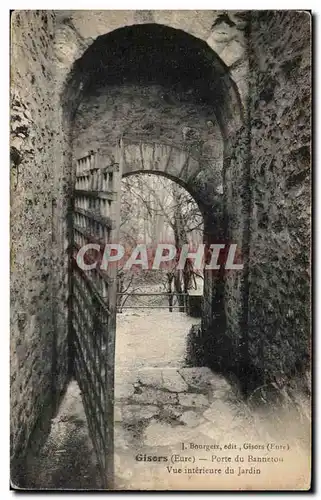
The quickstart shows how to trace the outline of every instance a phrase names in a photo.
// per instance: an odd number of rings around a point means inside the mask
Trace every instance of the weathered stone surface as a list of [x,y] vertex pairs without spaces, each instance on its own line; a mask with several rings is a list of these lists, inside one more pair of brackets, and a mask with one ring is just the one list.
[[115,391],[115,399],[127,399],[131,397],[134,393],[134,385],[129,383],[125,384],[116,384]]
[[[172,101],[171,113],[163,113],[164,102],[163,97],[165,92],[162,85],[145,85],[135,86],[125,84],[121,86],[108,86],[108,93],[105,86],[96,89],[95,94],[82,102],[78,110],[74,126],[74,157],[81,157],[86,143],[90,142],[93,148],[100,148],[102,154],[108,158],[115,154],[115,147],[124,127],[126,119],[133,122],[130,134],[124,146],[127,159],[123,168],[125,174],[143,169],[152,172],[153,170],[167,173],[178,179],[183,176],[186,183],[192,178],[195,187],[195,177],[202,168],[204,180],[215,189],[216,185],[222,184],[222,146],[221,135],[217,122],[210,111],[206,109],[200,109],[192,102],[180,100],[180,95],[174,90],[166,90],[165,96]],[[183,142],[180,126],[173,128],[173,121],[181,124],[192,123],[200,136],[202,147],[207,157],[215,157],[215,169],[209,161],[200,165],[192,144],[192,139]],[[135,136],[139,136],[142,147],[136,145],[134,140]],[[95,134],[90,125],[94,121],[98,124]],[[155,137],[155,141],[150,153],[150,136]],[[209,130],[207,123],[210,119],[214,124]],[[146,133],[146,127],[152,128],[150,132]],[[187,115],[196,117],[186,120]],[[193,156],[189,153],[193,149]]]
[[215,380],[215,376],[209,368],[203,367],[197,367],[193,368],[180,368],[179,372],[188,385],[201,391],[207,392],[216,379]]
[[129,468],[128,465],[128,461],[125,461],[123,457],[124,452],[121,454],[115,453],[114,457],[114,461],[115,477],[118,478],[125,480],[130,480],[133,475],[133,468]]
[[231,389],[227,389],[219,388],[211,391],[211,399],[215,400],[224,399],[229,399],[231,395]]
[[309,358],[310,316],[309,291],[310,287],[309,256],[311,227],[310,210],[310,170],[311,166],[310,149],[311,77],[309,72],[311,63],[311,48],[310,43],[312,18],[310,13],[295,11],[282,16],[280,12],[271,13],[263,19],[257,12],[253,13],[253,69],[250,82],[253,106],[251,119],[254,133],[251,142],[252,157],[251,176],[257,180],[251,187],[252,193],[250,270],[249,324],[248,337],[249,357],[258,370],[264,369],[263,379],[290,377],[292,366],[305,370]]
[[217,374],[213,374],[213,376],[210,382],[211,383],[211,387],[213,391],[219,391],[217,390],[227,391],[231,391],[232,389],[231,385],[226,378],[223,377]]
[[245,57],[245,53],[244,46],[243,44],[235,40],[234,40],[228,44],[223,50],[220,55],[221,56],[223,60],[225,60],[227,65],[230,66],[240,61]]
[[157,404],[173,404],[177,403],[177,394],[172,393],[150,388],[144,388],[141,393],[137,393],[132,396],[132,400],[139,403],[147,404],[152,403]]
[[119,466],[115,467],[115,473],[116,477],[123,479],[127,481],[131,479],[134,473],[133,469],[125,468],[122,465],[120,460]]
[[225,378],[218,375],[215,375],[212,381],[211,382],[211,388],[210,392],[213,399],[224,399],[233,398],[234,396],[234,392],[231,386],[231,385]]
[[200,424],[204,420],[201,415],[193,411],[188,411],[184,413],[180,416],[179,420],[189,427],[194,427]]
[[177,405],[166,404],[163,408],[163,412],[164,412],[175,417],[178,417],[183,413],[184,409],[184,408]]
[[122,413],[120,405],[115,405],[114,408],[114,418],[115,422],[121,422],[122,420]]
[[211,422],[216,426],[221,427],[233,427],[238,424],[238,416],[235,410],[235,406],[221,400],[217,400],[211,404],[211,405],[203,414],[204,417]]
[[125,450],[129,449],[132,445],[132,439],[133,439],[130,432],[123,428],[120,424],[116,424],[114,430],[114,437],[115,441],[117,444],[117,448],[124,450]]
[[157,406],[147,405],[124,405],[122,408],[121,413],[124,420],[132,422],[137,421],[144,419],[148,419],[154,416],[159,413],[159,409]]
[[145,429],[144,436],[144,441],[143,441],[146,446],[165,446],[172,445],[177,443],[186,441],[189,438],[190,434],[187,429],[185,429],[181,426],[173,428],[172,426],[164,423],[153,422]]
[[215,425],[211,422],[206,422],[197,427],[196,430],[197,432],[202,434],[209,438],[218,442],[219,442],[220,439],[222,434],[222,428],[220,428]]
[[138,374],[138,380],[141,384],[149,386],[152,386],[156,388],[161,388],[163,385],[162,373],[161,369],[153,368],[152,369],[148,369],[139,371]]
[[163,387],[168,390],[172,392],[181,392],[188,391],[188,386],[181,376],[177,370],[167,369],[169,370],[163,370]]
[[189,393],[185,394],[179,394],[179,404],[183,406],[200,408],[204,406],[208,406],[209,402],[207,398],[205,396],[201,394],[192,393]]
[[56,197],[60,196],[63,182],[61,162],[55,160],[55,145],[60,148],[59,120],[57,114],[59,98],[54,90],[55,80],[55,67],[52,42],[55,30],[55,16],[53,11],[39,11],[40,15],[36,15],[35,11],[16,11],[12,12],[11,49],[11,140],[11,208],[10,212],[11,232],[11,354],[11,455],[14,460],[10,478],[19,486],[19,475],[22,465],[18,461],[24,457],[36,424],[39,428],[37,438],[31,439],[34,447],[40,446],[50,430],[50,422],[61,393],[66,388],[68,373],[68,328],[66,318],[68,284],[65,280],[68,259],[64,245],[65,233],[65,217],[61,215],[67,196],[60,197],[59,206],[55,204]]

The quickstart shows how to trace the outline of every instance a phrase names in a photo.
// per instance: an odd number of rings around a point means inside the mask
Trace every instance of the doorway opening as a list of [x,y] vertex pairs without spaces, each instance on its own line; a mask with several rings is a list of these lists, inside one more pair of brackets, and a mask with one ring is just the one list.
[[[74,252],[78,251],[74,243],[80,246],[105,239],[103,243],[109,243],[112,232],[118,228],[116,213],[119,209],[117,181],[120,177],[146,170],[158,172],[186,187],[198,204],[204,219],[204,241],[208,244],[217,241],[224,241],[228,222],[223,197],[231,197],[231,192],[225,192],[226,174],[230,159],[230,146],[236,135],[242,115],[237,90],[224,64],[206,43],[183,31],[156,24],[127,26],[99,37],[95,41],[75,63],[64,93],[64,108],[66,112],[66,149],[68,144],[68,169],[72,164],[71,185],[76,177],[81,185],[71,194],[77,203],[70,207],[70,244]],[[96,270],[90,271],[89,279],[72,266],[69,316],[72,366],[79,367],[77,381],[82,387],[82,396],[94,446],[106,484],[111,485],[113,481],[113,414],[117,422],[117,407],[114,413],[114,353],[117,294],[114,277],[104,280]],[[202,325],[200,333],[204,345],[221,335],[213,336],[213,324],[224,336],[224,284],[221,276],[208,273],[204,278]],[[158,393],[155,401],[161,400],[160,405],[178,401],[186,391],[188,403],[200,407],[203,394],[197,394],[196,403],[192,387],[174,367],[170,377],[161,372],[162,392]],[[180,293],[169,293],[172,310],[178,302],[178,311],[186,305],[179,302]],[[136,396],[141,389],[125,383],[123,397],[129,392]],[[149,394],[149,383],[141,398],[150,400],[154,395]],[[179,314],[189,318],[183,311],[169,312],[172,321]],[[165,379],[167,386],[165,392],[175,387],[172,397],[163,394]],[[159,320],[152,328],[161,335],[162,326]],[[119,170],[119,152],[123,163]],[[168,409],[161,416],[166,420]],[[123,144],[120,148],[120,138],[124,138]],[[117,316],[125,317],[124,311]],[[115,430],[116,446],[118,437]]]
[[[115,392],[117,398],[117,384],[121,384],[122,377],[117,381],[117,375],[124,370],[130,373],[138,368],[153,368],[161,366],[185,366],[187,353],[186,348],[187,333],[195,322],[200,322],[202,305],[204,275],[202,269],[196,269],[191,259],[186,259],[184,266],[179,266],[179,252],[184,244],[195,250],[203,241],[203,217],[195,201],[187,191],[175,182],[161,175],[139,173],[124,177],[122,181],[121,202],[120,243],[130,251],[143,246],[148,254],[148,269],[144,264],[132,265],[130,269],[126,269],[126,264],[120,264],[118,270],[117,314],[116,339],[116,387]],[[159,246],[174,250],[172,255],[167,254],[169,260],[155,266],[157,250]]]
[[[124,264],[119,266],[118,279],[115,368],[114,443],[115,485],[125,489],[131,484],[136,484],[138,474],[146,474],[147,469],[138,463],[148,457],[154,440],[157,451],[164,450],[164,457],[168,456],[168,445],[177,445],[177,434],[186,431],[186,421],[191,419],[193,425],[200,425],[204,406],[208,406],[209,377],[210,371],[205,368],[193,368],[189,359],[188,342],[192,328],[200,328],[204,274],[202,269],[194,269],[192,259],[187,259],[183,268],[179,270],[177,254],[171,261],[164,262],[165,266],[153,269],[158,244],[171,246],[179,250],[185,245],[195,251],[203,242],[203,216],[196,202],[186,189],[173,180],[163,175],[139,172],[123,177],[121,189],[120,244],[129,247],[129,253],[139,245],[147,247],[149,268],[145,269],[143,263],[126,270]],[[155,480],[163,471],[158,461],[152,468]],[[200,384],[191,391],[190,384],[193,374]],[[165,432],[164,447],[159,449],[161,432]],[[137,253],[138,260],[142,263],[141,254]],[[194,306],[198,297],[199,301],[198,309]],[[144,480],[148,486],[149,482],[147,475]]]
[[[128,310],[144,310],[163,309],[172,312],[190,312],[189,295],[202,297],[203,291],[203,281],[204,277],[202,269],[195,269],[191,260],[187,258],[183,268],[179,270],[179,250],[185,245],[195,249],[203,242],[203,217],[194,199],[185,189],[172,180],[160,175],[139,173],[122,178],[121,192],[120,243],[129,250],[140,244],[146,245],[150,265],[147,270],[140,265],[134,265],[127,270],[121,265],[118,272],[118,293],[117,304],[118,314]],[[157,257],[155,262],[155,256],[158,244],[162,245],[161,251],[174,250],[173,255],[162,256],[163,262]],[[197,311],[193,309],[192,314],[197,315]],[[198,312],[201,316],[201,307]]]

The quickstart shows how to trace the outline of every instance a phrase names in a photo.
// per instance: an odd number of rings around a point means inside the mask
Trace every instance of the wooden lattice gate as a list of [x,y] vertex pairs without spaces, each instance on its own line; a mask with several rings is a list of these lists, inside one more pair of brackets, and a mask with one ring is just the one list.
[[114,449],[113,443],[114,421],[114,367],[116,316],[117,269],[111,266],[107,271],[102,271],[98,266],[90,271],[81,269],[77,263],[76,257],[80,248],[89,243],[99,244],[102,249],[105,244],[118,239],[120,208],[120,193],[122,162],[122,148],[120,144],[115,152],[115,161],[106,160],[98,151],[91,151],[75,161],[75,170],[72,224],[71,278],[70,282],[71,348],[73,370],[81,391],[89,429],[101,474],[103,488],[113,489],[114,465],[113,461]]

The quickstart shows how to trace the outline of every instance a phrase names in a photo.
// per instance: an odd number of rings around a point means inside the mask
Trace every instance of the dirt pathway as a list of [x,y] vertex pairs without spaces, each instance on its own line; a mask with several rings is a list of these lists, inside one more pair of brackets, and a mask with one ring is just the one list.
[[116,354],[116,379],[126,367],[130,371],[134,369],[162,367],[177,367],[185,365],[186,345],[187,335],[191,327],[197,320],[191,318],[184,313],[175,312],[171,313],[163,310],[137,310],[135,313],[129,310],[117,315]]

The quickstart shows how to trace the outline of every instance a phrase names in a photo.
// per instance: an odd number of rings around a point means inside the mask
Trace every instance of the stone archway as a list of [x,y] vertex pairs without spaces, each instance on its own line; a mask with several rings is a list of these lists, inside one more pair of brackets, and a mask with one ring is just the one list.
[[[84,51],[84,44],[78,41],[77,54],[83,53],[74,63],[62,96],[66,129],[73,142],[73,157],[81,157],[87,149],[100,150],[111,165],[115,160],[115,149],[120,136],[131,134],[134,125],[134,133],[156,138],[161,144],[168,141],[181,144],[198,155],[200,143],[207,151],[201,151],[200,162],[209,164],[197,177],[198,191],[209,210],[204,210],[204,234],[208,242],[218,239],[235,243],[241,248],[245,265],[245,273],[231,274],[219,277],[223,286],[210,285],[210,291],[215,288],[218,297],[210,293],[212,306],[222,312],[214,316],[222,336],[219,344],[222,355],[221,366],[238,366],[236,351],[246,330],[246,317],[249,199],[246,193],[248,178],[248,138],[243,109],[237,86],[231,77],[228,68],[216,53],[202,40],[182,30],[158,24],[147,23],[145,19],[142,24],[132,24],[101,35]],[[203,327],[208,332],[206,342],[216,342],[211,319]],[[196,138],[184,137],[183,128],[196,132]],[[70,166],[70,141],[65,157]],[[184,47],[184,58],[181,57],[181,47]],[[218,216],[219,221],[211,216],[215,212]],[[145,113],[146,105],[151,111]],[[217,344],[212,350],[218,352]],[[184,110],[183,117],[179,110]]]
[[[211,114],[208,120],[218,126],[221,144],[224,152],[221,156],[223,178],[219,185],[224,186],[224,217],[221,213],[224,226],[224,237],[237,242],[246,249],[243,255],[247,260],[248,219],[249,203],[245,194],[247,180],[247,133],[244,124],[243,108],[247,103],[247,80],[248,68],[246,30],[246,16],[241,12],[231,12],[229,25],[220,11],[213,12],[213,21],[206,11],[189,12],[165,11],[121,11],[117,12],[101,11],[85,11],[86,22],[84,22],[84,13],[67,11],[57,14],[57,25],[55,33],[55,52],[59,74],[57,85],[61,92],[62,116],[62,134],[57,144],[58,153],[64,151],[63,176],[67,193],[72,176],[72,164],[70,140],[75,116],[90,93],[97,74],[95,64],[101,70],[105,65],[114,66],[118,48],[127,38],[135,46],[137,37],[153,40],[156,36],[160,48],[168,37],[178,59],[190,61],[185,68],[183,76],[190,75],[192,88],[201,89],[199,97],[206,101]],[[233,304],[228,309],[237,311],[227,320],[228,337],[239,336],[243,315],[244,279],[227,277],[225,289],[225,299]],[[216,230],[213,220],[205,215],[205,233],[210,237]],[[68,202],[63,207],[61,215],[62,219],[68,214]],[[180,47],[186,47],[185,55],[181,58]],[[105,77],[105,83],[110,83],[110,73]],[[190,71],[196,66],[199,72]],[[197,67],[202,60],[201,68]],[[117,132],[121,136],[123,130]]]
[[[167,176],[186,187],[199,205],[204,218],[204,243],[224,242],[229,239],[242,246],[243,228],[242,224],[234,229],[235,219],[233,213],[240,213],[244,224],[248,215],[243,205],[244,173],[243,156],[237,157],[237,176],[230,185],[226,186],[227,176],[234,168],[232,155],[242,132],[243,110],[237,88],[223,62],[204,42],[180,30],[157,24],[144,24],[121,28],[99,37],[74,64],[63,98],[67,130],[70,140],[66,160],[90,166],[89,186],[99,185],[102,175],[110,174],[117,179],[117,164],[121,159],[120,175],[146,170]],[[235,361],[233,335],[240,335],[240,324],[243,312],[242,279],[225,278],[221,271],[215,275],[210,270],[204,279],[204,305],[202,319],[202,341],[206,348],[211,366],[228,367],[230,361],[237,367]],[[113,355],[115,331],[115,306],[116,291],[108,291],[110,313],[112,317],[107,358],[109,389],[105,406],[108,410],[108,422],[112,425],[111,402]],[[103,213],[85,213],[87,208],[100,211],[104,204],[98,199],[92,204],[89,200],[80,208],[82,217],[94,219],[90,236],[94,236],[97,224],[101,226]],[[114,186],[114,194],[104,193],[104,198],[114,206],[115,212],[120,211],[115,200],[119,189]],[[237,311],[230,322],[226,315],[229,310],[227,301],[237,303]],[[97,188],[90,187],[96,192],[75,193],[78,197],[96,198]],[[117,229],[117,217],[109,222],[107,243],[110,236],[109,230]],[[94,407],[95,401],[86,401],[90,412]],[[72,183],[77,173],[71,171],[70,178]],[[99,276],[94,281],[100,286],[101,280]],[[120,149],[119,137],[124,138]],[[97,166],[96,157],[103,163]],[[107,414],[103,411],[102,422]],[[185,56],[181,57],[182,46]],[[111,441],[106,447],[112,448]],[[235,234],[240,239],[234,241]]]
[[[123,177],[139,173],[151,173],[167,177],[182,186],[192,195],[199,207],[204,221],[204,241],[208,246],[212,243],[224,241],[223,222],[222,218],[223,208],[223,197],[217,179],[213,178],[212,165],[202,157],[197,158],[184,146],[158,140],[149,136],[136,136],[132,135],[124,135],[122,139],[124,159],[122,170]],[[221,274],[204,271],[204,294],[202,318],[203,331],[212,327],[212,319],[215,312],[217,334],[219,335],[223,326],[218,321],[222,321],[223,309],[223,297],[218,297],[217,292],[222,293],[223,278]]]
[[[204,186],[205,180],[210,181],[213,176],[210,165],[201,156],[197,157],[192,154],[186,146],[169,141],[160,140],[151,136],[138,136],[125,134],[122,138],[124,150],[124,162],[122,175],[125,176],[135,173],[144,172],[149,172],[166,176],[186,188],[201,206],[209,205],[210,201],[207,191]],[[220,189],[217,179],[214,180],[212,196],[216,190],[216,194],[219,199]],[[203,176],[203,183],[198,179]]]
[[[247,179],[246,172],[247,147],[242,105],[237,88],[230,75],[227,67],[207,43],[181,30],[158,24],[143,23],[120,28],[97,38],[74,64],[64,96],[65,108],[70,117],[69,125],[73,135],[73,157],[82,157],[87,149],[99,150],[111,165],[115,160],[115,153],[120,136],[143,135],[145,139],[163,144],[173,143],[190,154],[188,175],[195,175],[191,187],[196,201],[204,206],[204,233],[208,243],[220,240],[236,243],[242,248],[244,243],[243,258],[247,259],[246,244],[249,209],[245,195]],[[220,278],[221,286],[212,283],[208,292],[211,312],[214,306],[222,312],[213,315],[208,313],[205,328],[211,342],[216,341],[213,332],[214,315],[220,336],[227,334],[221,348],[224,354],[232,352],[233,337],[242,335],[241,329],[244,307],[244,287],[246,283],[240,273],[237,277],[230,275]],[[235,354],[228,354],[228,361],[235,367]],[[195,166],[193,157],[199,161],[202,168]],[[227,323],[222,317],[227,311]],[[185,57],[180,57],[183,46]],[[219,297],[212,295],[214,288]]]

